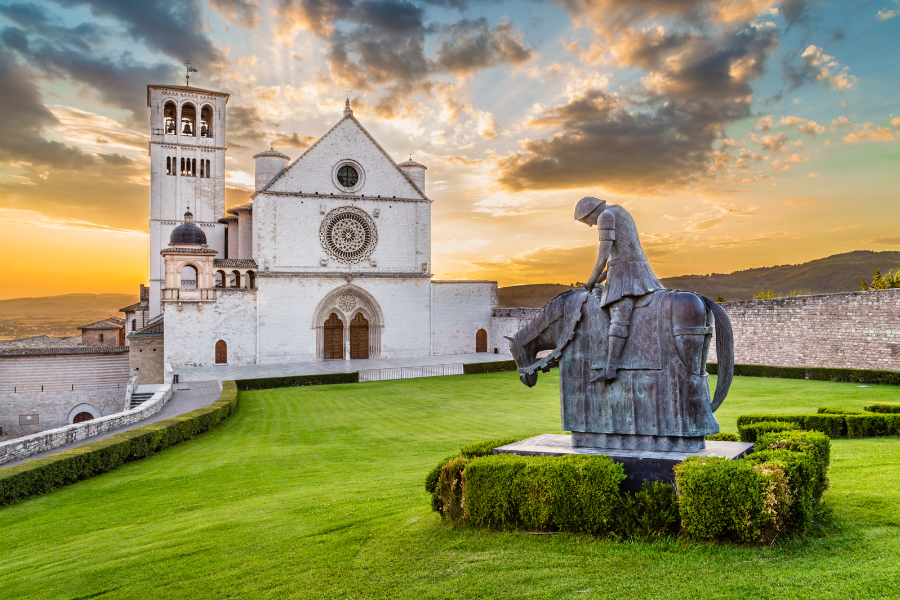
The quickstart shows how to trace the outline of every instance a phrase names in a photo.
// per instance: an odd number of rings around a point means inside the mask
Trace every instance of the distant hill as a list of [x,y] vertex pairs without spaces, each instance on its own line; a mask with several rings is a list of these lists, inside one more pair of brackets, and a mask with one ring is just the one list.
[[[786,296],[792,291],[819,293],[832,293],[858,291],[861,277],[869,281],[877,268],[883,273],[900,268],[900,251],[875,252],[871,251],[854,251],[795,265],[784,265],[751,269],[726,274],[688,275],[660,279],[666,288],[693,291],[714,299],[720,294],[728,300],[743,300],[765,290]],[[541,307],[558,294],[573,288],[560,284],[529,284],[499,288],[499,307]]]
[[667,288],[693,291],[714,299],[720,294],[728,300],[743,300],[765,290],[786,295],[795,290],[817,294],[859,291],[860,278],[865,276],[866,282],[870,281],[875,270],[879,269],[885,274],[890,270],[896,271],[900,265],[900,251],[875,252],[871,251],[854,251],[795,265],[784,265],[751,269],[726,274],[692,275],[667,278],[660,280]]
[[0,300],[0,317],[17,316],[57,316],[71,314],[91,314],[114,315],[118,313],[118,309],[139,301],[137,295],[112,293],[100,294],[85,294],[77,293],[53,296]]

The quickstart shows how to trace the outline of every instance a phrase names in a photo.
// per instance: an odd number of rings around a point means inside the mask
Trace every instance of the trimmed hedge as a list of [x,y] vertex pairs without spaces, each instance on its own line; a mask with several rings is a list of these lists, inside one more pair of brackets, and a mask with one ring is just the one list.
[[770,542],[781,536],[802,534],[808,529],[821,505],[821,498],[828,486],[827,473],[830,460],[830,439],[820,432],[786,431],[761,434],[755,445],[755,452],[746,458],[732,461],[711,457],[690,457],[675,467],[682,527],[687,534],[698,539],[716,539],[743,542]]
[[818,414],[835,414],[839,415],[854,414],[864,414],[865,411],[852,409],[847,409],[836,407],[820,407],[817,411]]
[[803,415],[769,414],[753,414],[739,416],[737,422],[738,429],[753,423],[768,422],[786,422],[796,424],[798,429],[822,432],[833,438],[846,436],[846,415],[818,413]]
[[896,414],[900,413],[900,404],[875,404],[864,407],[865,411],[876,413],[889,413]]
[[339,373],[280,377],[236,380],[237,390],[242,391],[263,390],[268,389],[348,383],[359,383],[359,372]]
[[14,503],[28,497],[49,492],[61,487],[110,471],[123,464],[148,457],[166,448],[190,439],[211,429],[234,412],[237,406],[238,390],[234,381],[223,382],[223,392],[219,400],[208,406],[177,416],[127,431],[47,457],[0,470],[0,506]]
[[515,360],[509,360],[505,361],[501,361],[478,363],[467,363],[463,365],[464,374],[474,374],[491,373],[513,371],[517,371],[517,366]]
[[787,431],[795,429],[798,424],[784,421],[761,421],[743,425],[739,425],[740,441],[745,442],[755,442],[760,435],[766,433]]
[[523,438],[513,437],[493,440],[489,440],[474,442],[462,447],[460,453],[463,457],[470,459],[485,456],[489,456],[493,454],[493,449],[502,446],[516,442]]
[[[755,365],[734,365],[734,376],[742,376],[816,380],[876,384],[900,385],[900,372],[895,371],[877,370],[846,369],[799,367],[786,367]],[[707,363],[707,370],[708,374],[717,374],[717,363]]]
[[533,457],[507,454],[482,457],[473,460],[465,467],[465,517],[475,526],[498,529],[523,528],[528,531],[554,531],[602,535],[613,531],[613,512],[617,504],[619,484],[625,477],[622,467],[604,455],[572,455],[561,457]]
[[859,438],[900,435],[900,414],[887,414],[869,413],[871,414],[849,415],[845,415],[847,430],[847,437],[855,438]]
[[740,441],[740,437],[737,434],[722,432],[719,433],[705,436],[706,441],[731,441],[735,442]]

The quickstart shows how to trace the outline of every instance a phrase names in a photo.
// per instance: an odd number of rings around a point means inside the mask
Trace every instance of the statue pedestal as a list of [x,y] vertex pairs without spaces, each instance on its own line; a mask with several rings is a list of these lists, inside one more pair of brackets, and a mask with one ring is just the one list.
[[690,455],[723,457],[731,460],[743,457],[752,449],[753,444],[740,442],[706,441],[706,448],[693,452],[675,452],[584,447],[572,446],[572,435],[544,434],[493,449],[494,454],[509,453],[530,456],[562,456],[572,454],[584,454],[605,455],[623,466],[626,477],[620,485],[621,490],[633,492],[639,491],[644,481],[659,481],[671,484],[675,482],[673,467]]

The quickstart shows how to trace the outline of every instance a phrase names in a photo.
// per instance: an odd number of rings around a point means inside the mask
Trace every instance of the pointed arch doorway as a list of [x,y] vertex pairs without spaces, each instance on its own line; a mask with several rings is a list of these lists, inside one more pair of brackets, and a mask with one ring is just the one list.
[[323,325],[324,334],[323,339],[324,344],[323,357],[325,360],[344,359],[343,342],[343,334],[344,324],[336,313],[332,313]]
[[369,358],[369,341],[368,337],[369,327],[369,323],[362,313],[357,313],[355,317],[351,320],[349,329],[350,335],[350,359],[365,359]]

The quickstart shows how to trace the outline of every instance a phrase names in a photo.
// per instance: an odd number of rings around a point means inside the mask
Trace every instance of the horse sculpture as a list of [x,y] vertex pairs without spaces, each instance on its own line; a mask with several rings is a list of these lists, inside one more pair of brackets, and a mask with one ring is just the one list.
[[[591,291],[575,290],[563,293],[548,303],[512,337],[507,337],[522,382],[529,387],[535,386],[540,371],[546,372],[558,360],[560,375],[562,429],[572,432],[572,446],[640,450],[691,452],[705,449],[705,436],[720,431],[713,414],[725,399],[733,377],[733,333],[727,313],[716,303],[698,294],[676,290],[658,290],[637,298],[616,380],[597,378],[604,368],[609,340],[609,310],[600,306],[601,285]],[[705,368],[714,326],[719,364],[715,395],[711,399],[708,378]],[[550,354],[538,360],[537,353],[551,349]]]

